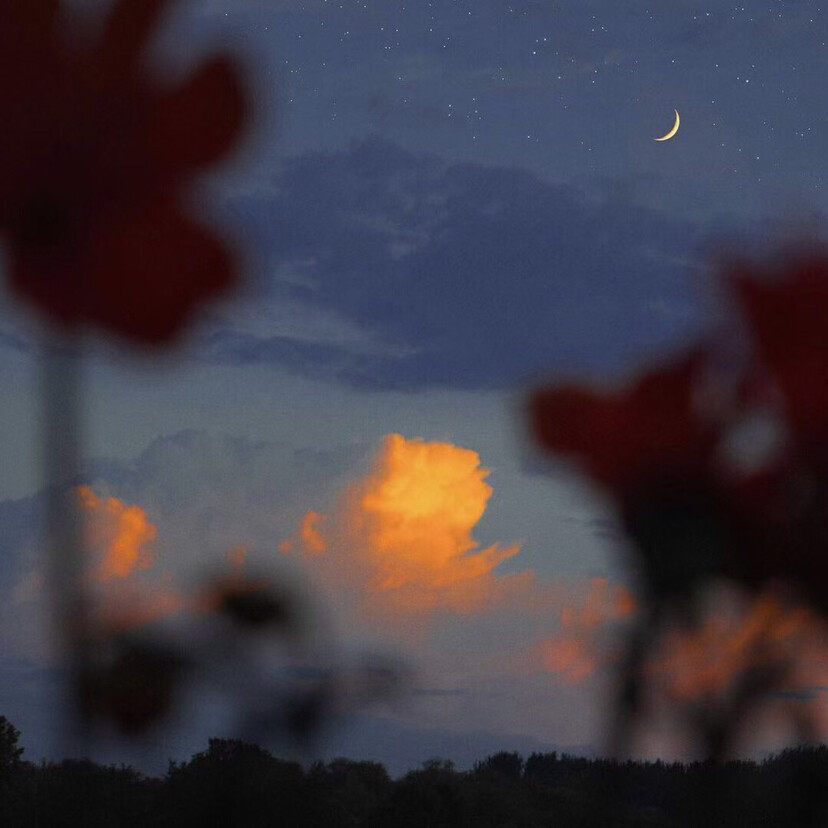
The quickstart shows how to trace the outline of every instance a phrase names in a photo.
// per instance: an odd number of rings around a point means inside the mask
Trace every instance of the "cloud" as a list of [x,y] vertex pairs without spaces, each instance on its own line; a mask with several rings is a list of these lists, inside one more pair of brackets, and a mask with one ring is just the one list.
[[609,627],[617,622],[630,619],[637,610],[636,601],[627,588],[619,584],[613,584],[605,577],[593,577],[586,582],[586,594],[580,597],[575,583],[571,586],[560,612],[560,629],[556,634],[542,641],[531,649],[527,665],[535,668],[539,664],[542,669],[559,676],[565,683],[572,684],[579,683],[590,676],[600,667],[605,666],[614,660],[614,650],[608,646],[605,635]]
[[470,615],[495,607],[531,586],[535,577],[529,572],[500,574],[497,567],[518,554],[520,545],[481,547],[472,534],[485,511],[493,489],[484,481],[488,474],[475,451],[440,442],[428,442],[393,434],[383,439],[367,474],[346,487],[330,517],[311,510],[304,516],[297,535],[281,545],[282,552],[298,554],[329,588],[349,583],[363,610],[384,611],[401,617],[428,614],[441,610]]
[[562,578],[554,575],[543,576],[520,564],[521,543],[481,545],[475,536],[494,493],[478,452],[445,442],[429,442],[392,433],[381,441],[366,473],[346,484],[329,515],[313,510],[306,512],[294,535],[279,545],[282,552],[302,562],[311,577],[341,612],[346,627],[376,631],[389,642],[399,640],[415,652],[437,681],[446,681],[445,669],[460,683],[476,682],[479,691],[496,675],[544,675],[566,684],[578,684],[615,659],[609,640],[617,625],[631,619],[637,606],[628,588],[603,576]]
[[[227,554],[231,552],[231,566],[269,572],[268,566],[284,560],[275,546],[303,514],[312,496],[322,505],[364,454],[364,448],[355,444],[338,449],[294,448],[279,444],[189,430],[158,438],[131,460],[89,461],[77,501],[88,549],[88,583],[96,619],[109,629],[133,628],[190,609],[207,579],[228,569]],[[5,652],[47,657],[52,651],[44,563],[46,506],[43,492],[25,499],[0,501],[0,625],[0,642]]]
[[[641,207],[618,195],[588,196],[571,187],[553,184],[519,169],[448,163],[438,157],[413,153],[378,138],[369,138],[340,153],[306,153],[287,162],[270,187],[236,202],[233,209],[266,257],[268,274],[260,300],[262,320],[226,319],[203,338],[203,356],[219,362],[274,363],[305,375],[338,379],[360,387],[383,388],[458,387],[499,389],[541,371],[607,366],[678,337],[695,323],[697,246],[701,228]],[[300,314],[290,322],[266,310],[286,303]],[[311,340],[295,319],[310,319]]]
[[364,540],[374,573],[368,587],[380,593],[409,593],[406,602],[414,606],[446,604],[454,608],[473,609],[491,591],[485,586],[498,564],[519,553],[518,545],[502,549],[496,544],[480,551],[471,533],[483,515],[493,490],[485,481],[488,472],[480,467],[480,459],[476,452],[446,443],[430,443],[392,435],[386,438],[378,453],[373,471],[350,492],[350,520],[359,537]]
[[[366,452],[285,451],[275,445],[185,431],[155,442],[131,464],[101,463],[96,483],[78,489],[78,506],[84,516],[97,617],[110,629],[132,628],[181,612],[198,612],[205,578],[214,573],[280,563],[287,557],[301,562],[313,582],[342,610],[340,633],[357,641],[366,628],[389,641],[431,643],[419,655],[434,666],[455,646],[464,649],[466,662],[452,655],[460,687],[470,678],[516,671],[523,675],[547,674],[564,685],[578,685],[613,664],[618,656],[617,628],[635,617],[636,602],[626,587],[601,575],[583,579],[543,576],[520,564],[521,543],[481,543],[476,537],[494,493],[478,452],[451,444],[390,435],[382,440],[362,473],[354,474]],[[675,698],[692,699],[722,692],[735,677],[759,664],[763,635],[774,657],[796,656],[787,690],[825,685],[828,672],[819,624],[810,613],[766,595],[751,603],[728,596],[705,613],[699,629],[668,631],[650,662],[650,677]],[[43,580],[39,562],[29,552],[38,545],[35,529],[40,509],[29,499],[0,505],[8,531],[4,550],[6,642],[28,635],[23,619],[42,612]],[[297,527],[295,534],[279,544],[291,524]],[[324,508],[308,510],[317,494]],[[28,652],[27,647],[10,646],[10,651]]]
[[252,563],[272,561],[278,542],[305,512],[312,497],[323,506],[366,454],[366,447],[356,443],[333,449],[288,446],[284,444],[189,429],[154,440],[131,461],[95,464],[86,478],[103,499],[111,495],[127,503],[140,504],[157,527],[159,537],[155,547],[157,563],[187,581],[206,568],[223,566],[226,549],[236,546],[248,547]]
[[89,486],[83,485],[77,489],[79,507],[86,518],[84,529],[86,546],[96,560],[92,575],[97,580],[123,579],[136,571],[150,569],[153,560],[150,545],[157,537],[157,529],[148,519],[147,514],[140,506],[126,504],[114,497],[101,498]]
[[[781,664],[786,686],[769,694],[774,697],[811,700],[828,684],[828,655],[825,650],[825,625],[818,615],[803,605],[791,604],[771,592],[745,597],[725,588],[711,591],[696,627],[672,626],[663,631],[647,662],[648,681],[669,698],[679,701],[712,700],[726,694],[738,679],[756,668]],[[638,605],[627,588],[602,577],[589,579],[585,588],[573,581],[563,593],[558,632],[525,650],[517,669],[530,673],[540,668],[560,677],[565,684],[577,684],[618,661],[620,641],[611,635],[619,623],[636,620]]]
[[[825,649],[825,623],[806,606],[790,603],[771,592],[745,597],[725,588],[710,591],[698,624],[692,627],[673,626],[663,630],[646,663],[647,679],[658,692],[677,702],[712,700],[725,696],[739,679],[757,668],[782,665],[785,686],[769,693],[772,698],[814,700],[828,678],[828,654]],[[560,678],[563,683],[575,685],[618,663],[620,640],[614,635],[619,625],[635,620],[639,610],[636,600],[626,587],[601,577],[589,579],[585,585],[572,582],[560,594],[559,631],[524,650],[516,662],[516,669],[528,674],[542,669]]]
[[[88,484],[77,487],[77,504],[83,520],[84,553],[86,557],[87,596],[92,605],[94,620],[101,632],[106,634],[139,628],[190,609],[193,602],[174,582],[169,572],[153,569],[156,562],[153,546],[159,532],[144,509],[135,504],[129,504],[115,497],[100,497]],[[35,575],[35,582],[39,589],[43,579]]]
[[663,638],[649,665],[650,674],[672,697],[684,700],[713,699],[727,692],[738,678],[759,667],[781,664],[788,669],[786,684],[813,687],[823,684],[828,676],[828,655],[825,650],[825,624],[815,613],[802,605],[792,605],[771,592],[765,592],[746,602],[731,594],[717,601],[697,628],[671,630]]
[[[585,578],[541,574],[521,564],[523,545],[479,539],[495,493],[479,453],[450,443],[388,435],[369,457],[362,448],[355,452],[287,451],[273,445],[188,432],[160,440],[129,464],[101,464],[97,482],[81,489],[78,503],[85,516],[90,544],[96,622],[109,631],[132,629],[180,614],[199,621],[211,606],[207,584],[219,585],[291,559],[304,567],[312,590],[320,589],[314,606],[335,609],[336,638],[345,653],[363,648],[367,639],[415,664],[417,692],[407,701],[427,722],[469,726],[492,721],[528,732],[541,715],[549,733],[565,732],[575,715],[583,725],[588,697],[583,686],[617,664],[622,628],[635,618],[636,604],[627,587],[600,574]],[[736,675],[757,665],[757,644],[765,634],[775,654],[796,656],[789,683],[779,689],[780,705],[797,693],[806,702],[828,677],[821,629],[808,614],[765,596],[755,605],[729,598],[711,608],[695,633],[669,633],[650,663],[651,680],[674,698],[691,700],[722,692]],[[35,657],[41,648],[21,645],[43,621],[43,591],[37,568],[14,565],[15,549],[28,549],[34,541],[13,516],[19,512],[36,524],[31,502],[0,504],[15,544],[7,549],[3,622],[5,651]],[[526,709],[504,709],[502,698],[513,698],[515,681],[521,682]],[[281,468],[265,470],[256,463],[260,454],[268,465],[280,458]],[[278,509],[287,498],[304,507],[286,511]],[[292,525],[296,533],[279,547]]]
[[[512,698],[515,673],[507,656],[550,630],[566,604],[566,587],[544,580],[521,564],[522,548],[516,543],[495,544],[492,502],[497,498],[481,456],[475,451],[448,443],[389,436],[371,449],[359,444],[329,450],[300,448],[190,430],[156,440],[131,460],[90,463],[82,509],[94,550],[89,562],[95,573],[110,572],[89,582],[95,628],[112,632],[162,624],[165,633],[185,632],[185,646],[207,646],[207,640],[189,637],[193,629],[213,630],[221,622],[202,613],[216,606],[215,591],[239,578],[273,575],[276,584],[296,585],[300,604],[321,639],[332,640],[343,660],[367,650],[399,658],[412,667],[412,686],[424,690],[405,699],[405,709],[385,711],[393,718],[419,717],[421,723],[456,729],[496,725],[531,733],[541,710],[553,734],[560,719],[555,694],[569,691],[545,675],[526,678],[520,709],[503,711],[503,698]],[[4,653],[50,663],[52,635],[42,582],[41,496],[21,502],[0,502],[4,534],[0,541],[0,639]],[[564,731],[574,733],[572,705],[568,703]],[[289,556],[277,550],[294,529]]]
[[326,516],[311,509],[302,519],[297,538],[284,541],[279,545],[279,551],[289,554],[297,548],[301,549],[302,553],[307,556],[311,556],[324,553],[327,549],[328,543],[320,530],[322,525],[326,522]]

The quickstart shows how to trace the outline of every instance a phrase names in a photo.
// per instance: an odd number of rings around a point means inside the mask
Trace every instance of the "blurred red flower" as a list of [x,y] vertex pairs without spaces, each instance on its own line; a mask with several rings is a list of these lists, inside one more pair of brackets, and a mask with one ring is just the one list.
[[732,270],[731,281],[750,324],[761,362],[782,394],[788,419],[802,448],[811,449],[828,444],[828,257],[815,254],[807,257],[797,258],[784,265],[766,269],[751,264],[739,263]]
[[68,19],[56,0],[0,0],[0,109],[5,123],[0,135],[0,232],[7,243],[9,279],[12,289],[61,326],[73,328],[86,322],[142,343],[162,343],[174,337],[200,301],[227,290],[236,279],[233,263],[222,242],[183,211],[181,201],[193,174],[226,156],[239,139],[246,116],[239,69],[225,56],[204,62],[179,87],[167,88],[146,69],[147,49],[169,0],[116,0],[95,44],[70,47],[59,24]]
[[700,419],[694,407],[698,376],[704,365],[703,352],[694,352],[681,360],[647,374],[628,389],[602,393],[574,386],[553,387],[536,392],[531,401],[531,416],[535,433],[542,446],[552,451],[580,460],[592,478],[620,496],[662,482],[666,478],[683,478],[703,473],[719,438],[720,423]]
[[536,437],[544,448],[579,462],[588,474],[616,500],[622,525],[638,549],[644,582],[651,596],[660,600],[689,594],[722,565],[722,547],[729,529],[715,474],[725,411],[701,413],[698,409],[699,386],[706,367],[706,353],[699,349],[669,364],[646,374],[626,389],[603,393],[573,386],[554,387],[537,391],[530,401],[530,413]]
[[[535,437],[543,448],[579,463],[585,472],[614,499],[619,521],[632,544],[642,582],[641,609],[619,661],[615,721],[612,734],[614,750],[626,752],[635,731],[652,711],[656,691],[649,665],[663,635],[678,620],[708,648],[714,641],[700,637],[709,607],[703,599],[714,582],[729,581],[760,607],[769,597],[787,612],[787,625],[803,600],[825,620],[828,616],[828,280],[828,254],[799,251],[766,267],[738,262],[725,273],[748,327],[750,354],[716,339],[657,369],[651,370],[620,391],[601,393],[575,385],[542,388],[531,396],[529,413]],[[796,681],[796,655],[777,649],[783,616],[755,628],[754,638],[740,641],[752,661],[727,676],[727,692],[706,694],[704,705],[674,697],[677,715],[697,734],[709,756],[722,759],[745,731],[745,722],[760,706]],[[799,712],[793,723],[801,740],[813,739],[813,718]]]
[[[699,407],[707,389],[705,367],[726,356],[710,343],[642,376],[624,390],[602,393],[571,385],[536,390],[530,401],[530,416],[535,436],[543,448],[574,460],[615,499],[624,529],[637,546],[645,580],[657,598],[686,594],[709,578],[726,577],[754,589],[773,579],[793,585],[816,606],[828,615],[828,564],[824,553],[828,536],[828,255],[797,256],[770,269],[742,263],[732,265],[727,274],[752,336],[753,356],[727,394],[718,393],[719,408]],[[773,451],[757,450],[758,463],[742,470],[731,462],[728,445],[739,428],[775,400],[781,439]]]

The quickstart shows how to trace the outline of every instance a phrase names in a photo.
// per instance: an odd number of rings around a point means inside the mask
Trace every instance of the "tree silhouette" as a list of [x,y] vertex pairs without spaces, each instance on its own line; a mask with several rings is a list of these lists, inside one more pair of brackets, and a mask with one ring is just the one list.
[[233,739],[210,739],[207,749],[181,763],[172,762],[164,778],[149,778],[129,767],[102,766],[87,759],[69,759],[37,766],[20,760],[19,732],[2,718],[15,783],[0,795],[1,828],[76,828],[119,828],[211,826],[289,826],[293,828],[605,828],[766,828],[826,824],[828,793],[823,781],[828,773],[828,746],[800,746],[760,762],[745,761],[677,763],[620,761],[535,752],[525,761],[519,753],[502,751],[479,760],[471,771],[458,771],[449,760],[435,759],[393,781],[382,764],[340,758],[313,762],[306,771],[299,763],[279,759],[260,746]]
[[209,740],[208,749],[193,756],[190,761],[179,764],[171,763],[165,782],[165,808],[173,817],[174,824],[182,826],[202,826],[206,824],[252,828],[271,825],[273,814],[279,815],[279,822],[288,825],[302,825],[301,811],[304,799],[304,774],[300,764],[276,759],[264,748],[238,740],[214,738]]
[[21,758],[25,748],[19,745],[20,731],[4,716],[0,716],[0,824],[5,825],[22,824],[25,774],[25,764]]
[[20,759],[25,749],[18,744],[21,733],[5,716],[0,716],[0,773],[4,776],[9,772],[19,770],[22,763]]
[[519,779],[523,773],[524,765],[523,758],[517,752],[510,752],[502,751],[487,757],[474,765],[474,772],[478,774],[494,774],[510,779]]

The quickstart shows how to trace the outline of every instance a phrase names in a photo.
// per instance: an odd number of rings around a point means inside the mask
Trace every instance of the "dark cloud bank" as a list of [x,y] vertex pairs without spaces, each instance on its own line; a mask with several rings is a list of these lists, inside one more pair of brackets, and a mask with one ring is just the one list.
[[233,212],[266,260],[265,301],[330,312],[363,331],[376,347],[364,348],[285,335],[263,336],[240,327],[218,327],[206,339],[208,358],[222,362],[281,364],[301,374],[334,378],[362,387],[416,389],[430,386],[505,388],[533,375],[589,370],[608,371],[654,348],[675,342],[698,324],[699,251],[707,229],[629,202],[610,187],[607,195],[586,194],[568,186],[551,184],[521,169],[448,163],[433,156],[412,153],[373,137],[339,153],[302,155],[287,162],[273,184],[232,204]]

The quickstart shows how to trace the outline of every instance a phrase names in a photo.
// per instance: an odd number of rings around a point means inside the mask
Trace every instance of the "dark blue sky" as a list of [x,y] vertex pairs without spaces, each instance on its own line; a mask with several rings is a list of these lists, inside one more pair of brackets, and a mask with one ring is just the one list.
[[[291,154],[316,149],[341,149],[351,140],[374,132],[415,152],[434,152],[449,159],[525,168],[551,180],[594,184],[606,178],[668,207],[714,215],[720,211],[762,212],[760,200],[784,195],[821,203],[820,134],[826,115],[818,78],[826,63],[826,20],[816,2],[711,3],[585,2],[439,2],[414,4],[375,2],[254,2],[223,9],[219,2],[210,23],[266,54],[279,90],[283,151]],[[684,116],[679,140],[660,146],[649,141],[669,129],[674,107]]]
[[[724,238],[733,247],[768,235],[775,224],[795,229],[824,207],[820,134],[827,115],[818,79],[828,56],[828,23],[815,3],[713,3],[487,2],[470,3],[248,2],[229,9],[215,2],[200,23],[213,37],[241,44],[268,67],[259,91],[270,103],[278,137],[247,191],[235,197],[230,210],[256,241],[264,264],[261,282],[270,301],[328,319],[327,335],[316,320],[303,338],[219,327],[210,340],[210,358],[283,364],[291,370],[372,387],[505,387],[545,371],[614,370],[682,337],[704,318],[709,256]],[[682,127],[670,142],[654,142],[673,124],[673,109],[681,111]]]

